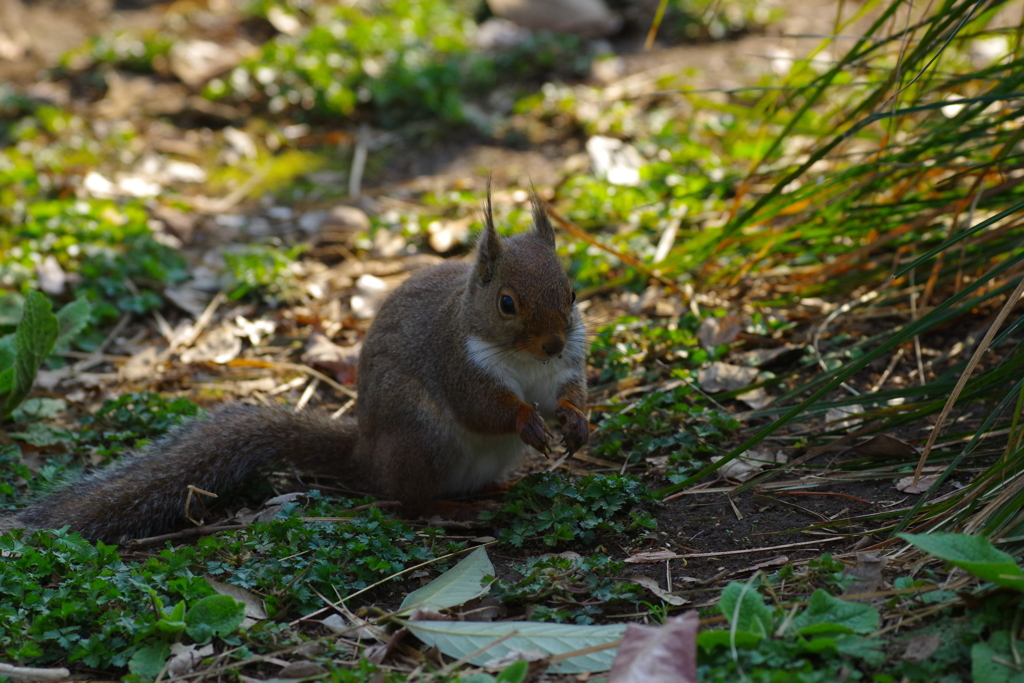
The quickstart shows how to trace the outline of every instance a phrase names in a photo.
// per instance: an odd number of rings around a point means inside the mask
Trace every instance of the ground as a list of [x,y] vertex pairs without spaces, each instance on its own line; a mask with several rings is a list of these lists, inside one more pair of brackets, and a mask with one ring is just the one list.
[[[748,135],[745,117],[777,109],[791,115],[807,85],[780,87],[776,103],[761,98],[809,56],[822,74],[867,31],[882,9],[820,0],[776,2],[769,20],[738,22],[720,39],[663,37],[647,50],[640,20],[606,42],[556,43],[549,71],[466,95],[459,116],[425,96],[411,105],[379,82],[351,86],[356,108],[308,116],[274,94],[302,88],[286,78],[302,66],[290,61],[253,90],[212,97],[210,78],[193,85],[160,39],[263,42],[287,25],[226,2],[122,3],[0,0],[0,17],[18,15],[0,39],[24,38],[24,56],[0,60],[0,134],[36,165],[40,199],[87,205],[62,209],[109,232],[151,232],[161,246],[124,254],[121,270],[97,280],[66,260],[34,255],[32,281],[4,281],[11,293],[39,287],[63,304],[88,285],[96,316],[77,346],[59,347],[61,360],[41,369],[33,397],[66,402],[43,436],[28,430],[34,415],[15,413],[11,438],[26,469],[41,480],[60,476],[47,468],[102,464],[124,437],[159,437],[166,405],[154,409],[155,425],[116,415],[91,424],[108,399],[150,391],[212,408],[228,400],[288,403],[307,410],[349,411],[356,351],[384,294],[420,267],[468,255],[484,186],[491,178],[500,225],[523,228],[526,188],[535,187],[550,205],[594,345],[589,368],[592,444],[569,460],[534,455],[511,475],[556,473],[469,500],[492,515],[482,521],[408,520],[409,535],[392,547],[439,555],[446,544],[500,540],[488,550],[503,591],[515,592],[524,562],[554,552],[623,562],[609,586],[646,576],[646,593],[617,603],[585,582],[601,575],[599,566],[550,581],[562,594],[506,600],[505,617],[568,607],[561,619],[657,623],[667,614],[700,608],[705,629],[724,623],[715,608],[730,581],[766,586],[775,607],[795,610],[821,586],[885,609],[885,627],[908,639],[897,627],[904,615],[935,618],[928,603],[895,598],[918,577],[963,587],[919,555],[894,554],[893,529],[922,494],[906,481],[965,362],[1000,309],[1012,280],[991,280],[993,295],[875,354],[886,340],[990,272],[1009,253],[1014,224],[979,239],[982,256],[954,276],[938,265],[917,268],[919,280],[886,285],[885,276],[920,255],[903,213],[958,206],[918,229],[921,244],[941,244],[979,195],[942,195],[943,188],[969,184],[952,153],[914,179],[851,180],[848,187],[881,186],[858,210],[892,204],[898,217],[845,238],[829,208],[855,190],[797,201],[744,226],[716,248],[700,241],[723,228],[835,132],[824,114],[847,104],[841,94],[818,104],[816,121],[785,132],[782,159],[760,159],[779,119]],[[368,574],[340,579],[327,599],[304,588],[321,564],[287,573],[292,553],[273,557],[268,589],[247,562],[275,545],[265,539],[199,543],[193,531],[171,538],[192,568],[235,579],[290,614],[373,581]],[[636,476],[656,497],[627,496],[599,534],[546,543],[545,531],[532,527],[515,543],[502,535],[551,511],[528,494],[591,474]],[[244,521],[272,494],[314,489],[333,496],[345,484],[281,470],[266,488],[231,498],[202,519],[206,526]],[[733,462],[772,462],[691,476],[739,446],[822,383],[864,358],[871,361]],[[593,142],[630,140],[656,171],[632,185],[598,181]],[[945,467],[1006,394],[987,395],[980,379],[935,449]],[[1016,419],[928,495],[936,507],[988,472],[1016,429]],[[433,566],[370,594],[387,611],[440,572]],[[877,149],[852,135],[848,147],[810,168],[826,179]],[[42,229],[31,244],[43,244],[55,218],[0,194],[5,229],[14,215]],[[167,559],[161,540],[122,548],[124,562],[155,565]],[[979,365],[978,375],[1017,361],[1005,344]],[[456,87],[444,76],[418,72],[402,87]],[[913,679],[899,639],[889,639],[889,663]],[[137,630],[130,642],[168,657],[156,635]],[[359,532],[332,531],[336,549],[381,523],[375,516]],[[964,615],[954,596],[942,590],[943,618]],[[208,588],[165,589],[190,605]],[[904,420],[898,406],[919,399],[929,408]],[[303,549],[296,556],[323,552],[322,540],[302,536]],[[9,658],[23,664],[43,655],[10,646]],[[385,660],[404,674],[414,670],[405,652]],[[126,662],[100,658],[95,671],[124,671]],[[956,528],[978,524],[966,500]],[[997,180],[1014,193],[1018,172],[1004,170]],[[570,490],[588,511],[599,513],[601,502]],[[857,657],[838,649],[836,672]],[[605,55],[574,72],[573,58]],[[987,218],[1002,208],[990,202],[977,210]],[[685,238],[702,262],[676,248]],[[322,625],[309,625],[303,636],[328,634]],[[910,150],[908,130],[891,136]],[[410,552],[394,568],[425,559]],[[794,180],[787,193],[815,187]],[[966,672],[966,655],[948,670]],[[11,261],[20,245],[5,243]]]

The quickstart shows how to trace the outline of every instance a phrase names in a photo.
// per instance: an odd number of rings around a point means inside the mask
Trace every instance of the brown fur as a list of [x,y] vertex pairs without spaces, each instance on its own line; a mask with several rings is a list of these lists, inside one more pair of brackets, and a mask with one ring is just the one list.
[[[240,482],[274,462],[285,461],[304,469],[339,477],[350,488],[401,501],[407,514],[426,512],[438,496],[467,493],[487,483],[509,464],[511,446],[523,443],[546,451],[548,435],[544,417],[560,421],[569,449],[581,448],[590,435],[582,410],[585,399],[585,346],[579,314],[572,305],[572,289],[554,251],[554,233],[539,200],[534,198],[534,231],[502,240],[494,228],[488,197],[476,264],[447,262],[413,275],[385,301],[367,335],[359,362],[357,418],[335,422],[317,413],[296,413],[281,407],[231,405],[181,427],[120,464],[58,490],[0,525],[51,528],[67,525],[87,537],[111,542],[161,533],[184,526],[188,484],[213,493]],[[546,376],[548,366],[557,386],[550,406],[539,408],[494,374],[524,372],[527,381]],[[466,345],[471,337],[487,347],[486,357],[473,359]],[[500,299],[507,295],[515,300],[515,315],[500,311]],[[511,370],[499,363],[511,358],[518,364]]]

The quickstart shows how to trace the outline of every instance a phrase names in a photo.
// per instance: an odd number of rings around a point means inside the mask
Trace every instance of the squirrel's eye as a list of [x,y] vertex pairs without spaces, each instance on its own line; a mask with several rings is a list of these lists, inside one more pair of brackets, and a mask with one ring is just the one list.
[[575,291],[571,291],[571,304],[575,304],[576,300],[576,295]]
[[516,311],[515,301],[509,295],[503,295],[499,301],[499,307],[502,313],[508,315],[515,315]]

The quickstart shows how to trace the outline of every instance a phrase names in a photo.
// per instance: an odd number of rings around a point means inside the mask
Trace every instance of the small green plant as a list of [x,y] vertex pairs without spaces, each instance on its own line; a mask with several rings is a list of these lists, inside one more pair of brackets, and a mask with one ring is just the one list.
[[608,414],[600,423],[601,440],[594,452],[603,457],[639,458],[667,454],[671,456],[674,463],[687,464],[696,455],[712,452],[725,436],[738,428],[739,424],[731,414],[720,409],[711,407],[706,399],[687,384],[668,391],[659,391],[648,394],[631,405],[628,411]]
[[360,102],[368,102],[377,107],[389,125],[408,119],[433,115],[449,121],[462,120],[460,91],[493,79],[489,63],[471,61],[467,33],[471,19],[449,3],[438,1],[387,0],[365,5],[324,5],[300,8],[293,2],[259,2],[250,7],[251,14],[264,17],[275,11],[306,25],[294,35],[281,35],[264,44],[260,55],[243,63],[226,78],[213,80],[205,91],[209,98],[263,99],[272,113],[289,111],[332,116],[349,115]]
[[75,446],[80,449],[87,449],[91,454],[108,458],[120,454],[126,449],[142,446],[142,442],[153,440],[163,435],[170,429],[199,414],[198,406],[186,398],[168,398],[156,392],[127,393],[115,399],[106,400],[95,414],[84,417],[81,421],[83,428],[75,437]]
[[669,2],[659,35],[669,38],[692,40],[718,40],[763,27],[781,17],[782,11],[767,3],[762,3],[755,0],[728,0],[724,2],[712,0],[673,0]]
[[[254,524],[243,534],[227,534],[199,541],[197,561],[203,563],[207,574],[232,584],[264,593],[267,610],[271,617],[311,611],[323,605],[318,593],[325,595],[359,590],[406,567],[461,548],[461,543],[435,543],[429,548],[420,544],[420,539],[410,527],[387,516],[377,508],[370,508],[353,516],[345,511],[355,503],[345,500],[334,502],[323,499],[317,491],[309,492],[305,510],[296,503],[286,504],[280,516],[272,522]],[[299,512],[312,518],[351,517],[347,522],[304,522]]]
[[638,508],[653,501],[653,497],[641,481],[633,477],[618,475],[601,476],[591,475],[575,481],[568,481],[553,473],[530,475],[511,489],[506,497],[506,505],[497,513],[485,513],[484,518],[497,528],[499,541],[518,547],[531,540],[542,540],[545,545],[554,546],[564,542],[576,541],[586,544],[596,544],[602,533],[654,529],[656,524],[650,513]]
[[89,318],[90,306],[84,299],[79,299],[65,306],[56,314],[52,313],[52,305],[44,294],[32,290],[25,299],[22,317],[14,333],[0,338],[0,420],[5,419],[20,405],[30,391],[39,367],[55,348],[66,344],[82,331]]
[[114,547],[98,543],[94,546],[77,535],[64,532],[14,533],[0,536],[0,548],[5,554],[4,572],[0,572],[0,589],[7,598],[0,607],[0,647],[8,659],[19,663],[69,661],[99,669],[124,668],[136,650],[150,639],[159,618],[151,607],[154,593],[164,603],[197,600],[214,593],[200,573],[192,570],[184,556],[167,554],[143,564],[123,562]]
[[[94,545],[67,531],[13,532],[0,536],[0,550],[5,556],[4,570],[0,574],[0,592],[9,597],[0,607],[0,648],[6,659],[21,664],[47,664],[62,661],[79,662],[93,669],[151,672],[155,661],[163,661],[164,646],[183,638],[200,643],[215,637],[235,645],[239,609],[213,592],[204,575],[244,588],[261,596],[272,620],[323,607],[320,595],[353,592],[432,557],[458,549],[460,545],[435,543],[433,550],[423,546],[413,530],[372,507],[355,515],[311,492],[306,510],[291,502],[274,521],[255,523],[248,530],[205,538],[196,545],[167,549],[143,561],[123,561],[115,548],[99,542]],[[289,636],[268,622],[246,635],[248,647],[271,645]],[[346,516],[347,522],[306,522],[299,513],[319,518]]]
[[305,3],[288,0],[263,0],[250,4],[248,12],[256,17],[287,16],[300,27],[293,35],[280,35],[264,44],[260,55],[244,62],[225,77],[212,80],[204,91],[207,98],[258,101],[265,103],[270,112],[319,118],[351,115],[358,105],[372,108],[378,121],[389,128],[411,120],[430,118],[457,124],[468,119],[465,104],[472,96],[483,95],[508,78],[526,80],[554,72],[569,78],[586,75],[592,58],[578,37],[538,35],[519,45],[493,55],[472,48],[475,25],[472,14],[459,5],[438,0],[379,0],[358,5]]
[[152,604],[157,618],[151,631],[158,642],[143,647],[136,651],[128,663],[129,670],[141,680],[151,680],[157,678],[171,654],[171,645],[181,641],[185,635],[198,644],[204,644],[216,636],[231,641],[238,641],[229,637],[237,631],[245,617],[245,605],[226,595],[212,595],[202,598],[186,610],[186,601],[179,601],[173,608],[166,608],[155,592],[151,592]]
[[269,245],[251,244],[238,251],[225,253],[225,260],[234,282],[228,297],[232,299],[240,299],[248,295],[258,293],[261,297],[276,300],[288,300],[297,297],[296,275],[293,269],[295,261],[305,248],[301,245],[285,250]]
[[604,556],[581,557],[555,556],[529,559],[526,563],[514,565],[512,569],[522,577],[518,581],[508,582],[487,577],[485,581],[492,581],[489,592],[507,604],[528,605],[532,607],[530,619],[536,621],[550,621],[589,624],[609,609],[624,604],[635,604],[644,594],[639,586],[620,580],[624,564]]
[[27,480],[31,479],[31,471],[21,462],[21,450],[14,444],[6,444],[0,447],[0,510],[8,510],[12,509],[20,496],[18,485],[18,479]]
[[[814,592],[805,608],[791,615],[788,610],[770,608],[759,593],[756,580],[745,583],[731,583],[723,590],[717,607],[729,624],[729,629],[702,631],[698,637],[701,653],[699,674],[701,680],[725,681],[744,672],[754,680],[770,680],[781,671],[786,671],[784,680],[810,683],[827,680],[818,673],[850,671],[849,660],[855,661],[869,669],[881,664],[885,657],[880,641],[869,637],[878,627],[880,619],[877,610],[869,605],[843,601],[820,589]],[[784,633],[778,633],[783,622],[786,626]]]
[[[185,261],[176,251],[153,238],[145,209],[137,204],[117,205],[112,202],[57,199],[49,200],[37,195],[43,188],[25,188],[26,198],[31,199],[27,206],[13,196],[9,202],[16,208],[9,216],[3,209],[6,202],[0,192],[0,234],[0,279],[25,291],[34,287],[37,263],[52,257],[63,272],[74,276],[72,290],[76,296],[85,297],[92,303],[92,322],[99,324],[120,318],[125,312],[146,313],[161,306],[164,299],[156,292],[166,285],[179,282],[186,277]],[[4,180],[4,162],[0,157],[0,181]]]

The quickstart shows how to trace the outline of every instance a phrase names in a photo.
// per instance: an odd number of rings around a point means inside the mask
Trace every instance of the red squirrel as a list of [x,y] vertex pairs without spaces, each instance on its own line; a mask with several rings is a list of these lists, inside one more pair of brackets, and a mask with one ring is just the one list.
[[182,426],[119,463],[55,491],[3,523],[6,527],[55,528],[66,526],[88,538],[114,542],[173,531],[186,525],[188,485],[214,493],[242,481],[268,465],[284,461],[304,470],[337,477],[349,488],[401,502],[404,514],[419,515],[430,510],[437,498],[471,494],[502,476],[529,446],[547,452],[549,435],[545,420],[558,420],[569,452],[587,444],[590,429],[584,413],[586,336],[572,286],[556,255],[554,230],[538,197],[532,196],[534,230],[502,239],[495,229],[489,190],[484,208],[484,226],[474,263],[449,261],[413,274],[384,301],[364,340],[358,370],[358,399],[355,418],[333,420],[321,413],[295,413],[284,407],[230,404]]

